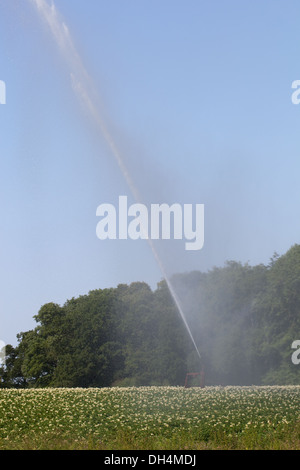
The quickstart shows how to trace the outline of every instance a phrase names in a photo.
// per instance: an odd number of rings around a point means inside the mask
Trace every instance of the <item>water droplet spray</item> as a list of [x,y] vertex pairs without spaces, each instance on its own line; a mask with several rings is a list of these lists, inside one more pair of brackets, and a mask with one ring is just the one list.
[[[67,26],[62,20],[56,7],[53,1],[50,6],[45,0],[29,0],[29,2],[35,6],[41,18],[48,26],[59,49],[70,71],[71,86],[88,114],[97,128],[101,133],[111,153],[114,157],[136,202],[140,202],[141,199],[137,189],[132,180],[120,151],[117,146],[113,137],[100,113],[99,108],[95,103],[97,103],[96,95],[93,91],[92,82],[75,47]],[[181,305],[167,273],[151,239],[148,238],[148,242],[161,272],[168,286],[171,295],[177,308],[199,358],[201,360],[201,356],[185,316]]]

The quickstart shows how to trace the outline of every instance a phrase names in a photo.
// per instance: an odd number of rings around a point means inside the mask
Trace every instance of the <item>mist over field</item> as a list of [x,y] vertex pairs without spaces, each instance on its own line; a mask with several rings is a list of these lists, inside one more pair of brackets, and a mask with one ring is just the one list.
[[[116,288],[98,289],[81,296],[67,300],[62,306],[52,302],[43,305],[35,317],[36,325],[34,329],[18,333],[19,343],[17,347],[6,345],[5,365],[0,370],[1,387],[35,388],[46,387],[90,387],[167,385],[172,386],[194,385],[201,386],[237,385],[241,386],[262,385],[283,385],[300,384],[299,361],[299,313],[300,245],[294,245],[284,256],[274,255],[267,266],[262,264],[254,266],[231,261],[221,268],[215,268],[206,273],[196,271],[174,276],[172,282],[184,314],[185,324],[166,282],[162,280],[154,291],[144,282],[121,284]],[[196,377],[186,383],[187,373],[198,373]]]
[[[259,384],[298,383],[298,367],[291,361],[292,343],[298,339],[298,240],[300,229],[298,213],[299,116],[297,84],[298,26],[296,19],[297,2],[290,2],[294,15],[282,4],[242,5],[235,0],[224,3],[191,0],[188,6],[180,0],[124,5],[121,1],[99,2],[30,0],[21,3],[14,0],[0,4],[0,41],[4,44],[1,70],[0,171],[1,199],[4,203],[1,283],[2,287],[0,341],[6,345],[6,362],[1,371],[2,382],[10,386],[103,386],[115,384],[183,384],[186,372],[204,370],[207,384]],[[147,226],[146,210],[164,204],[182,209],[182,225],[170,228],[171,237],[163,236],[164,228],[143,231],[141,221]],[[126,211],[106,220],[99,208],[114,208],[126,198]],[[187,217],[187,209],[203,209],[200,216]],[[120,228],[117,238],[114,223]]]

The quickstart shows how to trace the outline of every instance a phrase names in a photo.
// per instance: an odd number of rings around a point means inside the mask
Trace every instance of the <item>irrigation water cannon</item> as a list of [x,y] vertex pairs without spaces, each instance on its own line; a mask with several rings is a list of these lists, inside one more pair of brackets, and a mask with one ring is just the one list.
[[187,373],[185,379],[185,383],[184,387],[187,388],[191,387],[189,378],[199,377],[200,381],[200,385],[199,383],[200,388],[204,388],[205,386],[205,377],[204,368],[202,368],[201,372],[199,372]]

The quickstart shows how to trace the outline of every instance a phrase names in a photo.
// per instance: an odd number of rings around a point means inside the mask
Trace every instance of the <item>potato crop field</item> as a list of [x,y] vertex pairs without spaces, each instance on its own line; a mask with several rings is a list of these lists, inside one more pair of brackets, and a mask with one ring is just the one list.
[[0,389],[0,449],[50,449],[149,450],[166,449],[170,450],[231,449],[300,449],[300,386],[220,387],[192,388],[153,386],[155,387],[69,388],[26,389]]

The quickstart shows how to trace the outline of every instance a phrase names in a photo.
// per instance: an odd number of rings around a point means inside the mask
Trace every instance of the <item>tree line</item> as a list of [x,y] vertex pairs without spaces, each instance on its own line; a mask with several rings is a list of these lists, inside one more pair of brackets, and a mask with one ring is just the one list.
[[291,361],[293,340],[300,340],[300,245],[294,245],[282,256],[274,254],[268,265],[251,266],[234,261],[227,261],[223,267],[216,267],[206,272],[195,271],[176,275],[171,279],[196,344],[201,354],[199,358],[165,281],[159,282],[154,292],[145,282],[136,282],[129,285],[121,284],[114,288],[92,290],[86,295],[68,300],[63,306],[53,303],[44,304],[34,318],[37,324],[33,330],[18,333],[18,346],[7,345],[5,363],[0,369],[0,387],[88,387],[162,385],[183,385],[187,372],[199,372],[204,368],[206,385],[227,385],[300,384],[300,368]]

